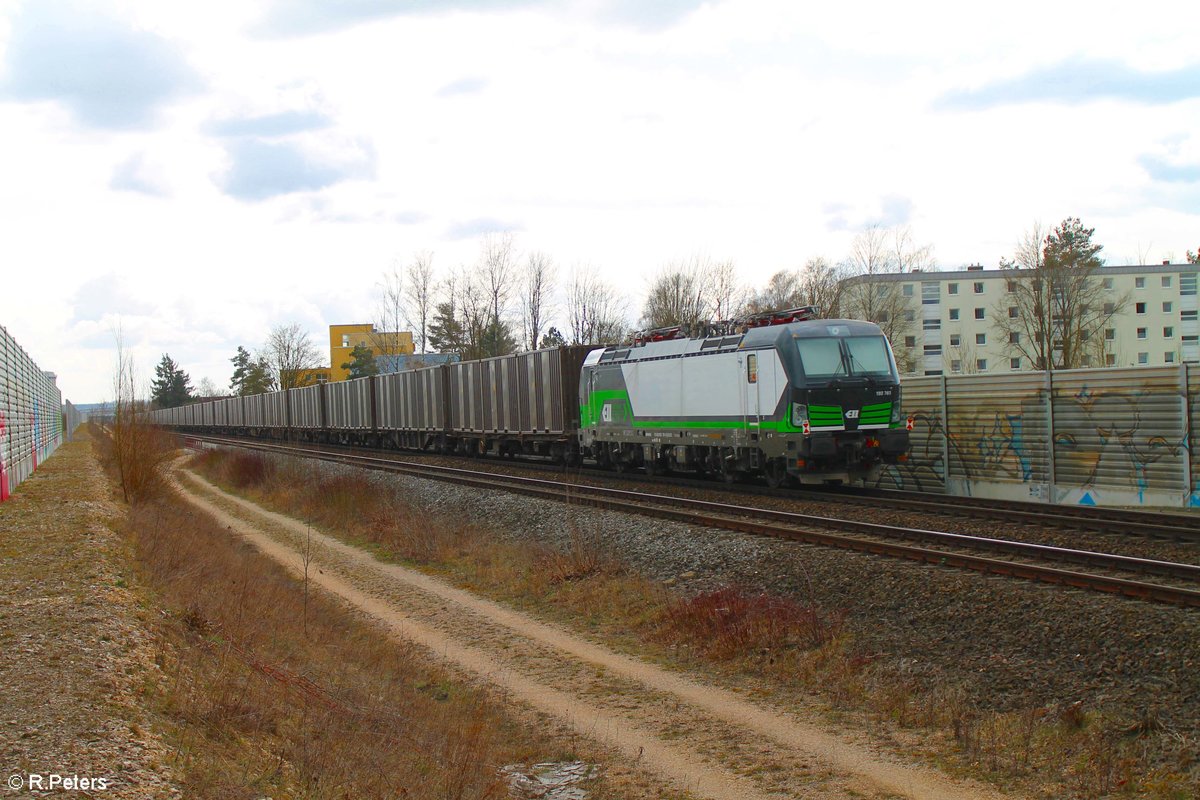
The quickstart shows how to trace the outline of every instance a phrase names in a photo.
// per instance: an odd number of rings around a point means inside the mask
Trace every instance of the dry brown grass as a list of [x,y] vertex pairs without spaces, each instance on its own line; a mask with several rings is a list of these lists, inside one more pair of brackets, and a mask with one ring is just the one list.
[[544,757],[547,753],[478,691],[460,685],[439,669],[414,658],[383,633],[319,596],[308,598],[307,622],[298,580],[205,517],[168,499],[135,506],[128,521],[145,584],[153,587],[170,614],[161,622],[159,664],[171,682],[156,693],[165,710],[173,720],[187,779],[187,797],[258,797],[273,793],[303,797],[487,798],[504,796],[506,791],[495,771],[500,764]]
[[162,496],[165,490],[165,467],[177,447],[174,437],[157,427],[134,420],[131,414],[117,416],[116,422],[106,431],[94,423],[89,423],[89,432],[101,462],[114,476],[125,502],[135,504]]
[[[200,468],[218,482],[238,489],[269,506],[307,520],[347,540],[367,546],[380,557],[423,566],[462,586],[592,631],[661,660],[823,698],[834,712],[859,714],[931,750],[951,769],[1058,797],[1144,797],[1173,800],[1200,796],[1200,747],[1188,738],[1168,735],[1077,706],[1062,709],[1028,708],[1009,713],[980,709],[962,687],[933,684],[858,646],[839,610],[732,587],[691,595],[674,595],[633,573],[599,547],[600,531],[587,529],[589,514],[566,509],[563,519],[570,543],[563,548],[511,543],[485,526],[419,513],[392,492],[378,490],[360,474],[331,474],[311,463],[284,463],[274,469],[230,466],[247,458],[214,454],[201,457]],[[260,482],[243,482],[239,475],[271,475]]]

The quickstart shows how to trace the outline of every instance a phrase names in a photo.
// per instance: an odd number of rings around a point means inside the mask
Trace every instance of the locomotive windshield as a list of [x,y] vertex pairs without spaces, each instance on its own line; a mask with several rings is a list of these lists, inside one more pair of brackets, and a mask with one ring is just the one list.
[[853,376],[892,377],[892,365],[885,339],[880,336],[854,336],[852,337],[802,338],[796,340],[803,370],[807,378],[828,378]]

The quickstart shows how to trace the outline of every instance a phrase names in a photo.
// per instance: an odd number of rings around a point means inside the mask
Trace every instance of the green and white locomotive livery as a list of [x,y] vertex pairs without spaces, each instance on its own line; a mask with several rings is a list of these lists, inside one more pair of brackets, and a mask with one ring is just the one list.
[[805,483],[872,481],[885,464],[905,459],[910,439],[900,413],[901,387],[891,347],[877,324],[852,320],[787,321],[812,316],[815,310],[807,308],[742,321],[741,332],[684,338],[675,330],[639,338],[634,344],[591,351],[583,363],[580,380],[580,449],[602,464],[621,469],[644,467],[648,473],[676,469],[715,474],[731,481],[750,475],[763,475],[773,487],[793,478]]

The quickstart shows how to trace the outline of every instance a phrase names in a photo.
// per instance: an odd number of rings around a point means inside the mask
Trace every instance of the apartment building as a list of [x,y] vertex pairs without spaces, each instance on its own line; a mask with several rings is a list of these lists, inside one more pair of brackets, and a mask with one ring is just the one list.
[[[1017,305],[1004,302],[1012,293],[1011,272],[971,265],[963,270],[890,274],[850,279],[867,282],[880,291],[900,291],[906,324],[892,342],[898,361],[908,365],[907,373],[927,375],[1006,372],[1036,369],[1036,365],[1013,351],[1008,341],[1014,326],[997,317],[1019,315]],[[1116,314],[1102,332],[1103,344],[1096,348],[1096,356],[1085,357],[1085,366],[1148,366],[1200,361],[1197,292],[1199,265],[1164,263],[1160,265],[1104,266],[1092,278],[1101,281],[1105,297],[1111,297]]]

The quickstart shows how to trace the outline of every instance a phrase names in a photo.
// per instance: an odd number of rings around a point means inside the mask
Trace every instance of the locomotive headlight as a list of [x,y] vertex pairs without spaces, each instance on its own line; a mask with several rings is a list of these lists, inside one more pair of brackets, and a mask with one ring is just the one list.
[[891,423],[899,423],[902,419],[900,404],[897,402],[893,401],[892,405],[891,418]]
[[795,427],[801,427],[808,418],[808,410],[805,404],[792,404],[792,422]]

